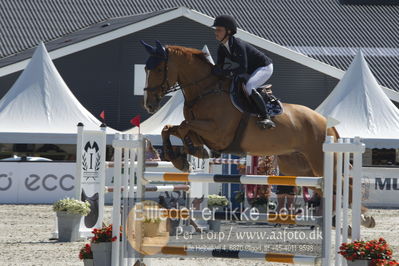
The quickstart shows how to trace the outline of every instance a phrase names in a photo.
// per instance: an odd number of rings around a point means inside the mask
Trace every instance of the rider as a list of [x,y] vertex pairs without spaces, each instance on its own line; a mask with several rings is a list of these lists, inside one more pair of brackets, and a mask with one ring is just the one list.
[[[276,126],[266,111],[266,104],[262,96],[256,89],[265,83],[271,76],[273,72],[273,67],[272,60],[253,46],[238,38],[234,37],[237,31],[237,24],[234,18],[229,15],[221,15],[216,18],[212,27],[215,27],[215,32],[216,38],[220,43],[217,53],[217,63],[213,71],[214,74],[232,77],[237,75],[244,76],[250,75],[245,85],[245,91],[255,103],[255,104],[261,119],[257,122],[261,128],[271,128]],[[226,58],[239,64],[239,66],[233,69],[227,69],[223,68]]]

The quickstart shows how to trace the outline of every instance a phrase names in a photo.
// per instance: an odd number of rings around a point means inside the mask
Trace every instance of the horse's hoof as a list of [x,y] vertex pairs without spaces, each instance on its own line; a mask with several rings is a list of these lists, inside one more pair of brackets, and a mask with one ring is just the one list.
[[181,157],[179,157],[171,161],[174,167],[180,170],[181,171],[186,172],[190,172],[192,171],[192,167],[189,162],[185,158]]
[[196,147],[195,152],[194,151],[193,155],[198,158],[206,159],[210,158],[210,156],[207,150],[203,147]]
[[361,217],[361,225],[367,228],[374,228],[376,225],[375,219],[371,216],[367,216],[362,214]]

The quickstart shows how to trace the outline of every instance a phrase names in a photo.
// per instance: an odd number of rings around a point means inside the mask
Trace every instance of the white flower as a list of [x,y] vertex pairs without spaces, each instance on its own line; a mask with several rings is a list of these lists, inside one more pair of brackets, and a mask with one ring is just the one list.
[[64,211],[71,214],[79,214],[83,216],[89,215],[90,211],[90,203],[87,201],[84,202],[79,200],[73,199],[67,197],[54,203],[53,206],[53,211],[58,212],[62,212]]

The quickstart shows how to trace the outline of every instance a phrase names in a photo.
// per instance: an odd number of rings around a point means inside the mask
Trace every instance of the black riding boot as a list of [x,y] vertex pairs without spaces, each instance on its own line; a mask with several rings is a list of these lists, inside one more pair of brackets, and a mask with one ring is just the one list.
[[255,103],[261,119],[256,123],[263,129],[269,129],[275,127],[275,123],[270,119],[270,117],[266,111],[266,104],[264,101],[262,96],[256,90],[252,90],[251,97],[251,98],[254,102]]

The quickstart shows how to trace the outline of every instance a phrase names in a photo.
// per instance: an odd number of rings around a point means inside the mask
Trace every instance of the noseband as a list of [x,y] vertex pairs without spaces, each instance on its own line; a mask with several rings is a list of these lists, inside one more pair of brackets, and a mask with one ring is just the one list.
[[163,70],[164,75],[163,80],[161,84],[157,86],[149,88],[144,88],[144,91],[153,92],[155,92],[160,88],[163,94],[162,96],[168,94],[168,93],[176,91],[180,89],[180,86],[177,84],[171,86],[168,79],[168,58],[165,60],[164,71]]

